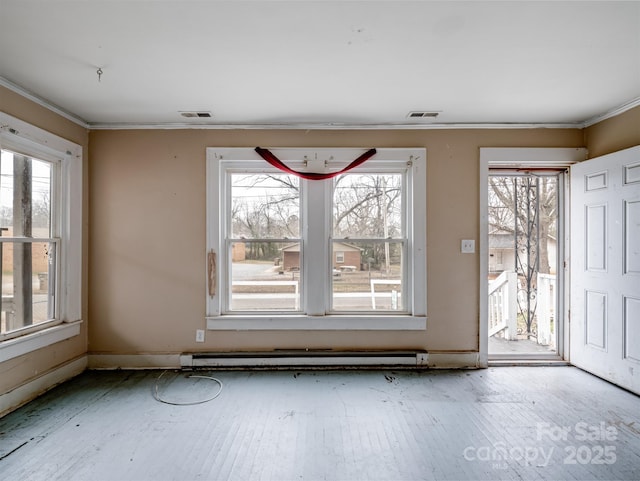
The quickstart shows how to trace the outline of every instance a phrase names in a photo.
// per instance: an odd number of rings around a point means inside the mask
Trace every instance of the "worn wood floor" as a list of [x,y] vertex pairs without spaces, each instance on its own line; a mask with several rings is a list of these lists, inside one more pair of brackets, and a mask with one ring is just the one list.
[[[183,407],[158,402],[153,395],[159,372],[151,371],[86,372],[0,420],[0,479],[13,481],[136,480],[463,480],[592,480],[640,480],[640,398],[573,367],[500,367],[473,371],[234,371],[195,373],[214,376],[224,382],[224,389],[213,401]],[[208,379],[187,377],[186,373],[166,372],[157,384],[160,397],[173,402],[194,402],[213,396],[219,385]]]

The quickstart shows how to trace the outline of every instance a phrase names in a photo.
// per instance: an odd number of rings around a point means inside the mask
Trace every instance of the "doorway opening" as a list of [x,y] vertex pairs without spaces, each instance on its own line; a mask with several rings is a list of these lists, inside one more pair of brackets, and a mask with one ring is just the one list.
[[562,283],[559,274],[562,257],[562,202],[563,172],[545,171],[521,171],[489,170],[488,182],[488,354],[491,359],[509,358],[532,359],[558,356],[562,316],[560,305]]

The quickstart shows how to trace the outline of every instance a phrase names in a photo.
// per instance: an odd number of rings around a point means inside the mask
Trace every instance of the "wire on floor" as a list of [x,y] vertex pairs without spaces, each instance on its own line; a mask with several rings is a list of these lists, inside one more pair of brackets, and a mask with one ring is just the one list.
[[156,380],[153,393],[153,397],[159,402],[171,405],[179,406],[194,405],[201,404],[212,401],[219,396],[222,391],[223,387],[223,383],[218,379],[210,376],[196,375],[190,375],[186,377],[188,378],[207,379],[218,383],[219,387],[218,391],[212,396],[208,398],[201,400],[189,402],[181,402],[169,401],[161,397],[159,391],[159,381],[167,371],[167,369],[160,374]]

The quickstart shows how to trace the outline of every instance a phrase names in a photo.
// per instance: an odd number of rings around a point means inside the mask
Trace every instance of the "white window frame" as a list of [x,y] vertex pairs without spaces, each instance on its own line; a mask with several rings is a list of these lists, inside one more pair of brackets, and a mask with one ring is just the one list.
[[[206,313],[207,329],[215,330],[426,330],[426,150],[422,148],[402,149],[377,149],[377,153],[358,169],[373,171],[402,167],[407,169],[406,208],[407,251],[411,253],[411,259],[406,263],[405,282],[407,312],[397,314],[386,312],[379,314],[372,312],[338,314],[326,313],[330,295],[330,278],[318,280],[318,276],[311,276],[312,272],[331,272],[329,216],[331,210],[326,207],[331,189],[330,181],[300,181],[308,183],[301,199],[301,209],[322,204],[325,217],[319,222],[307,222],[312,215],[304,215],[301,236],[303,247],[315,253],[306,260],[307,268],[303,270],[304,289],[301,304],[306,308],[305,313],[224,313],[224,300],[228,294],[226,283],[228,267],[223,256],[228,196],[227,170],[242,171],[243,167],[253,172],[257,169],[272,173],[274,169],[251,148],[206,148],[207,207],[207,254],[214,252],[217,256],[215,282],[217,287],[215,295],[206,294]],[[311,172],[338,171],[367,150],[351,148],[329,149],[325,148],[311,149],[276,148],[270,150],[291,168]],[[209,283],[209,271],[205,276]]]
[[57,297],[56,317],[52,320],[11,332],[0,336],[0,362],[19,356],[75,336],[80,335],[81,313],[82,266],[82,172],[83,156],[82,147],[76,144],[0,111],[0,148],[17,152],[34,158],[58,163],[60,181],[56,200],[52,199],[52,204],[57,206],[56,212],[52,212],[52,225],[57,227],[59,239]]

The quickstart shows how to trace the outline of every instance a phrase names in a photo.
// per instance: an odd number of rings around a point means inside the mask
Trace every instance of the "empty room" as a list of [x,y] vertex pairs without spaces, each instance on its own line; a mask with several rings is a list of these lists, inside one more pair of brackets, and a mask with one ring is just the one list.
[[0,479],[14,481],[375,480],[640,480],[640,1],[543,1],[0,0]]

